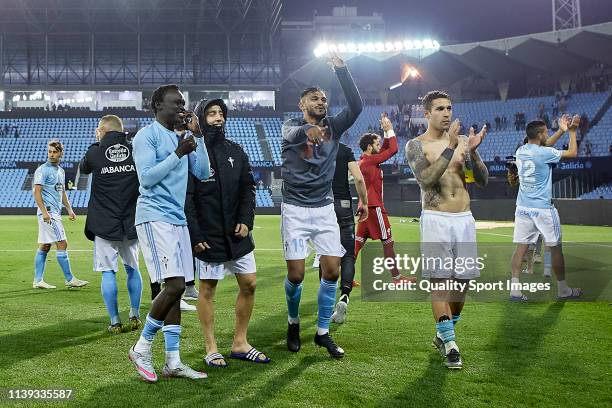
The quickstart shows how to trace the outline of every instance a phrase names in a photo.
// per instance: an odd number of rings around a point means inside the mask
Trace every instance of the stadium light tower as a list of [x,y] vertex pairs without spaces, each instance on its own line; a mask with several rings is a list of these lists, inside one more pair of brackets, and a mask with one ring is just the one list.
[[552,0],[553,27],[553,31],[576,28],[580,28],[581,26],[580,0]]

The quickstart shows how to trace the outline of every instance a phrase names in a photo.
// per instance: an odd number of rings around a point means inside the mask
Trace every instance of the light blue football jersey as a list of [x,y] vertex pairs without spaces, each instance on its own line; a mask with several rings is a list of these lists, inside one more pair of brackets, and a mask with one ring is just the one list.
[[[34,174],[33,186],[38,185],[42,185],[42,197],[48,212],[51,213],[61,215],[62,201],[62,194],[65,188],[65,177],[64,170],[60,167],[47,162],[37,168]],[[37,212],[38,215],[42,214],[39,208]]]
[[533,208],[552,208],[552,167],[561,160],[561,151],[551,147],[545,147],[528,143],[518,148],[516,152],[516,162],[518,169],[519,180],[520,184],[517,199],[517,206]]

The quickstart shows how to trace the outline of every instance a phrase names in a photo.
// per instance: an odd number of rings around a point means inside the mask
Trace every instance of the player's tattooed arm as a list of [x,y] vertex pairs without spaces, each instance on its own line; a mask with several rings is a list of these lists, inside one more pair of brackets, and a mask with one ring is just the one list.
[[419,184],[423,190],[431,190],[439,180],[448,167],[451,158],[444,154],[439,157],[436,161],[430,164],[424,154],[421,141],[413,139],[407,143],[405,151],[406,159]]
[[475,184],[480,187],[485,187],[488,183],[488,178],[489,174],[486,166],[479,155],[478,151],[472,151],[470,154],[471,161],[472,163],[472,167]]

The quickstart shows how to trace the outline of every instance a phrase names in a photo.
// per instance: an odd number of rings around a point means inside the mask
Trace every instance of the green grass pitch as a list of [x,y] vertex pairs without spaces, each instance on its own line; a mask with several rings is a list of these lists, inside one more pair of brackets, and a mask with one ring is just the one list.
[[[223,407],[388,407],[522,407],[543,406],[599,407],[612,406],[612,330],[610,302],[593,302],[516,304],[508,302],[468,302],[456,331],[464,362],[464,370],[449,372],[429,344],[435,329],[429,305],[421,302],[405,303],[362,302],[357,288],[350,302],[348,320],[343,326],[332,325],[333,336],[348,354],[340,361],[334,361],[312,343],[316,316],[317,272],[308,269],[301,304],[303,348],[295,355],[285,348],[286,310],[283,282],[285,270],[280,241],[278,216],[257,216],[255,233],[258,280],[255,308],[249,331],[250,342],[274,360],[269,366],[231,360],[228,369],[205,368],[202,361],[204,344],[196,313],[183,313],[182,361],[209,373],[209,379],[199,382],[161,378],[157,384],[147,384],[140,380],[127,358],[127,350],[138,338],[138,332],[111,335],[106,332],[108,320],[100,293],[100,276],[92,271],[92,244],[83,236],[84,215],[71,223],[64,217],[73,272],[91,283],[87,288],[66,290],[53,249],[47,261],[45,280],[59,287],[53,291],[31,289],[37,227],[35,216],[2,216],[0,294],[2,317],[0,328],[0,388],[73,388],[74,399],[56,406]],[[233,333],[236,280],[226,278],[218,287],[216,301],[216,333],[221,353],[228,354]],[[564,239],[585,242],[612,242],[612,228],[602,227],[563,226]],[[418,224],[391,219],[395,242],[418,241]],[[511,242],[512,226],[479,231],[479,242]],[[123,270],[118,275],[120,309],[123,320],[127,320],[128,301]],[[154,344],[154,361],[159,374],[163,361],[163,336],[158,336]],[[146,270],[142,267],[144,286],[142,316],[148,311],[150,295]],[[0,405],[17,406],[47,406],[51,403],[30,401],[13,404],[4,399]]]

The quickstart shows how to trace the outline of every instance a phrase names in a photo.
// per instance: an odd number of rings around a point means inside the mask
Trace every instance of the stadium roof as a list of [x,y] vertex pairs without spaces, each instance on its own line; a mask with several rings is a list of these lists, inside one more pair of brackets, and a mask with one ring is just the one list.
[[[497,81],[505,81],[532,73],[557,76],[579,72],[597,63],[612,64],[612,22],[553,32],[538,33],[489,41],[445,46],[441,47],[439,51],[420,59],[415,56],[401,53],[393,55],[358,55],[348,59],[351,70],[360,85],[371,85],[377,88],[385,88],[400,81],[402,65],[406,63],[416,66],[426,81],[443,85],[449,85],[464,78],[475,75]],[[322,60],[314,60],[290,74],[290,78],[301,85],[318,84],[322,86],[333,86],[335,82],[330,81],[329,69]]]

